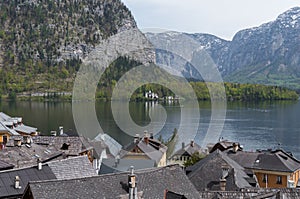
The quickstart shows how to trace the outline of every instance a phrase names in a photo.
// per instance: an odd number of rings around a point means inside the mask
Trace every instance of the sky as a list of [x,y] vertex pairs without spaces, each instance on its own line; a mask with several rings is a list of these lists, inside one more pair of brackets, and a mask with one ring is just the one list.
[[160,32],[165,30],[169,30],[192,33],[206,33],[213,34],[227,40],[231,40],[235,33],[242,29],[254,27],[276,19],[278,15],[293,7],[300,6],[299,0],[216,0],[122,0],[131,11],[140,29],[145,32]]

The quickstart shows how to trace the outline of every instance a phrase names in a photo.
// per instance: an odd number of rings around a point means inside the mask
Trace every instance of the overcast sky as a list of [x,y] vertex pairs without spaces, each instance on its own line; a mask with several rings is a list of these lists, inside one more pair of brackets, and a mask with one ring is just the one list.
[[152,30],[159,29],[193,33],[210,33],[225,39],[231,39],[237,31],[242,29],[261,25],[263,23],[275,20],[278,15],[290,8],[300,5],[298,0],[218,0],[122,0],[131,11],[137,22],[139,28],[143,30]]

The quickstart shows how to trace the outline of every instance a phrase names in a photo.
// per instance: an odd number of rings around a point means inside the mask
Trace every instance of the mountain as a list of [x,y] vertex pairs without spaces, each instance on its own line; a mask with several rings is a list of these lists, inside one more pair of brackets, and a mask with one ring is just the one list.
[[120,0],[50,0],[46,1],[40,0],[1,0],[0,5],[0,75],[1,89],[2,93],[30,91],[60,90],[61,91],[71,90],[76,73],[83,59],[104,39],[119,32],[130,29],[136,28],[136,23],[130,12]]
[[[262,25],[258,27],[242,30],[237,33],[230,42],[212,35],[206,34],[192,34],[172,32],[160,33],[146,33],[148,39],[152,42],[154,46],[158,46],[156,61],[158,65],[163,65],[172,69],[188,78],[192,78],[201,79],[193,67],[189,62],[191,62],[185,51],[190,51],[189,54],[193,54],[200,49],[205,50],[217,66],[222,76],[225,81],[244,83],[257,83],[262,84],[283,86],[300,90],[300,7],[295,7],[278,16],[276,20]],[[170,52],[177,52],[175,44],[179,47],[185,56],[179,55]],[[172,47],[169,43],[175,43]],[[170,49],[167,53],[166,48]]]

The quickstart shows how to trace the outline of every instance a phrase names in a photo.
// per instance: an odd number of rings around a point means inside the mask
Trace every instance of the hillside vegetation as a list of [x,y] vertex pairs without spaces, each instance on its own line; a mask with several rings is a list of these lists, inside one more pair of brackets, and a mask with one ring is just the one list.
[[79,68],[82,61],[95,46],[102,40],[122,30],[131,28],[136,26],[135,22],[131,15],[130,11],[118,0],[87,0],[83,1],[73,0],[1,0],[0,6],[0,89],[3,94],[13,92],[18,93],[26,91],[68,91],[72,90],[75,73]]

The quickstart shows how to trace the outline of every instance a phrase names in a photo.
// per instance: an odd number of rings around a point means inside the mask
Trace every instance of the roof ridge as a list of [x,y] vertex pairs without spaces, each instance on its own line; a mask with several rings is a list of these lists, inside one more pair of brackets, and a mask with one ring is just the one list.
[[[46,183],[51,182],[57,182],[57,181],[61,182],[65,181],[80,180],[95,178],[101,178],[109,176],[115,176],[119,175],[128,174],[131,172],[129,171],[125,171],[127,172],[112,173],[99,175],[86,177],[82,177],[67,179],[56,179],[46,180],[30,181],[28,184]],[[144,169],[135,170],[136,175],[137,174],[142,173],[147,173],[154,172],[165,169],[165,168],[174,167],[179,168],[181,167],[177,164],[172,164],[164,167],[160,167]],[[145,172],[140,172],[142,171],[147,171]]]
[[71,159],[78,159],[84,157],[89,157],[86,155],[82,155],[78,156],[70,157],[63,159],[52,161],[50,161],[43,164],[50,164],[54,163],[67,161]]

